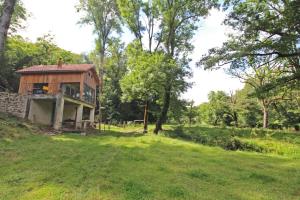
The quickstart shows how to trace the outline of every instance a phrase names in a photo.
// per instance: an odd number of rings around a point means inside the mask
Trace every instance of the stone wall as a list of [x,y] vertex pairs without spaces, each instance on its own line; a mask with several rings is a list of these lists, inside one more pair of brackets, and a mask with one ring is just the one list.
[[16,93],[0,92],[0,112],[8,113],[18,117],[25,118],[26,114],[26,112],[28,97],[27,95],[21,95]]

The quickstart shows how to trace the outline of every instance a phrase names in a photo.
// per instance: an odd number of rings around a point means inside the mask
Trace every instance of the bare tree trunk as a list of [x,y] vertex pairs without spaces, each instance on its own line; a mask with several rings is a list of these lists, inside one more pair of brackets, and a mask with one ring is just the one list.
[[162,130],[162,123],[166,120],[167,116],[167,113],[169,108],[171,93],[171,87],[170,85],[166,87],[164,99],[162,111],[156,123],[156,128],[155,126],[154,133],[157,134],[158,134],[158,132]]
[[101,132],[102,120],[102,113],[101,106],[102,108],[101,101],[102,91],[104,82],[103,78],[103,74],[104,70],[103,71],[104,61],[104,56],[105,52],[103,51],[101,51],[100,54],[100,63],[99,72],[100,78],[99,91],[99,95],[98,100],[99,106],[98,121],[99,125],[98,129],[99,127],[99,132]]
[[149,107],[148,103],[149,104],[147,100],[145,104],[144,115],[144,129],[143,133],[147,133],[148,131],[148,105]]
[[269,116],[269,114],[268,109],[266,105],[263,105],[263,128],[268,128]]
[[3,59],[5,48],[5,44],[7,36],[8,31],[13,13],[16,2],[16,0],[5,0],[3,6],[3,8],[0,19],[0,57],[1,64],[3,63]]

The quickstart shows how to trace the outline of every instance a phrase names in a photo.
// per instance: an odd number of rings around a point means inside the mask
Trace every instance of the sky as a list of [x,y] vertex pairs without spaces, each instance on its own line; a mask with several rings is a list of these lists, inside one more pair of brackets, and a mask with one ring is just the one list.
[[[95,45],[95,37],[93,33],[93,27],[89,26],[82,26],[77,23],[80,19],[80,15],[75,8],[79,0],[23,0],[24,6],[32,16],[25,22],[26,28],[18,33],[33,42],[35,42],[37,38],[49,33],[53,35],[55,43],[60,47],[75,53],[87,53],[94,49]],[[182,98],[190,100],[194,100],[196,104],[199,104],[207,101],[207,94],[211,91],[222,90],[228,93],[242,88],[243,84],[236,78],[233,78],[225,73],[223,69],[211,71],[205,71],[202,69],[195,66],[195,62],[199,61],[202,55],[206,53],[209,48],[221,46],[224,41],[226,41],[226,34],[230,32],[229,28],[221,24],[225,16],[224,12],[216,10],[212,10],[209,16],[201,22],[201,26],[199,30],[195,35],[192,42],[195,47],[194,51],[191,55],[192,61],[190,65],[194,75],[192,79],[188,80],[189,82],[193,82],[193,87],[183,94]],[[121,39],[126,43],[130,42],[134,37],[127,30]]]

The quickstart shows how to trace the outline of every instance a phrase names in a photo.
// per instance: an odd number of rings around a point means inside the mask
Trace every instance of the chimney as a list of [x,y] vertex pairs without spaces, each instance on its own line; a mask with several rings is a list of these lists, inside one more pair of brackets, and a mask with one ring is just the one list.
[[62,58],[59,58],[58,62],[57,66],[58,64],[58,68],[62,68],[63,62]]

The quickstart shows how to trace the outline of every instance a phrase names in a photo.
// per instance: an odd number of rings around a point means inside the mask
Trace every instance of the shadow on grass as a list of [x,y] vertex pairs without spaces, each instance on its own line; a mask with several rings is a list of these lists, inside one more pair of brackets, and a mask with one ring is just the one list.
[[273,153],[281,155],[286,154],[296,154],[299,148],[300,140],[300,136],[294,133],[278,131],[255,129],[226,128],[214,127],[203,127],[199,126],[193,127],[183,127],[179,126],[171,130],[164,131],[164,135],[173,138],[177,138],[189,141],[192,141],[201,144],[211,146],[218,146],[226,150],[233,150],[250,151],[262,153]]
[[257,197],[267,196],[273,199],[284,197],[290,199],[295,199],[300,184],[299,161],[268,156],[264,155],[229,152],[223,151],[217,148],[211,148],[158,136],[146,135],[137,132],[125,133],[111,130],[101,134],[95,133],[85,137],[77,134],[68,134],[55,136],[31,135],[6,143],[0,142],[0,196],[4,199],[117,199],[198,199],[205,197],[209,199],[245,199],[245,195]]
[[[246,154],[233,156],[226,152],[157,136],[145,136],[138,134],[125,134],[111,131],[101,136],[94,135],[85,137],[73,134],[50,137],[36,135],[19,140],[1,147],[1,152],[13,152],[17,155],[15,159],[11,159],[11,154],[2,154],[0,161],[0,194],[5,199],[17,199],[21,197],[25,199],[95,199],[99,198],[108,199],[196,199],[204,195],[209,199],[240,199],[245,193],[240,191],[250,191],[259,195],[269,195],[280,196],[284,194],[290,195],[295,189],[300,177],[295,171],[296,167],[289,166],[290,160]],[[263,181],[259,182],[260,178],[265,180],[267,175],[269,182]],[[290,188],[282,188],[281,185],[290,185]],[[265,166],[259,169],[253,167],[258,165]],[[255,169],[256,173],[254,176],[252,170]],[[269,162],[266,166],[266,157]],[[256,181],[261,186],[257,187]],[[252,177],[247,179],[242,177]],[[199,187],[204,188],[199,191]]]
[[90,135],[97,136],[104,136],[121,137],[141,137],[146,135],[144,134],[139,132],[133,131],[127,132],[123,132],[111,130],[102,131],[100,134],[98,131],[94,130],[93,132],[90,132]]

